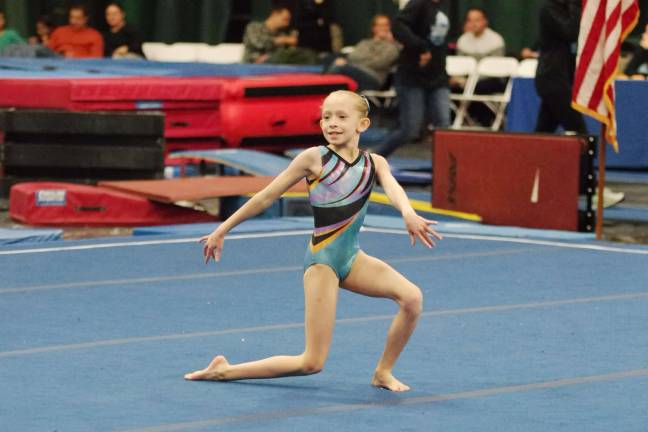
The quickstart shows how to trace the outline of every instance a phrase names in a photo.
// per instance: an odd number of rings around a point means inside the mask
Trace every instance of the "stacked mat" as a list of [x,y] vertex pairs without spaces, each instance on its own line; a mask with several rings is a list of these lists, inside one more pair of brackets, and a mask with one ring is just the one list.
[[34,180],[51,179],[87,183],[92,183],[102,179],[162,178],[164,166],[163,116],[158,113],[135,114],[126,112],[85,112],[22,110],[0,110],[0,131],[4,131],[4,142],[0,143],[0,196],[6,196],[12,184]]
[[309,146],[320,141],[319,110],[322,100],[329,92],[339,89],[355,89],[355,83],[346,76],[313,74],[318,69],[280,66],[263,68],[256,65],[233,65],[151,64],[143,61],[127,62],[103,60],[91,62],[29,59],[12,61],[0,61],[0,107],[77,111],[161,111],[165,116],[164,134],[167,145],[167,151],[241,146],[272,151],[281,151],[287,148]]

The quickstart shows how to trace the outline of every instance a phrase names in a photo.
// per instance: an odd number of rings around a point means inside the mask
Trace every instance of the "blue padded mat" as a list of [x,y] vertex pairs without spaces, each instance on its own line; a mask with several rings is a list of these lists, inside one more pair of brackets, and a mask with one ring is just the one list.
[[[197,158],[231,167],[248,174],[256,175],[275,176],[287,168],[291,160],[287,158],[268,153],[251,150],[241,149],[219,149],[217,150],[191,151],[185,151],[175,152],[170,155],[170,158],[180,158],[184,157]],[[405,184],[430,185],[432,176],[430,172],[422,172],[392,168],[392,173],[397,181]],[[304,149],[296,149],[286,153],[293,157],[300,153]],[[409,166],[415,166],[411,162]]]
[[20,228],[14,229],[0,228],[0,245],[7,245],[21,243],[31,243],[46,242],[60,239],[62,234],[62,229],[26,229]]
[[607,170],[605,175],[606,181],[620,183],[629,183],[648,184],[648,171],[641,171],[619,170]]
[[[526,228],[482,225],[477,223],[467,222],[440,222],[437,226],[438,231],[444,234],[455,234],[493,236],[516,238],[528,238],[586,242],[594,239],[594,234],[551,230],[530,229]],[[234,229],[231,233],[250,233],[268,231],[289,231],[312,230],[313,222],[311,217],[286,217],[284,218],[257,220],[248,220]],[[208,234],[217,227],[219,223],[200,223],[196,224],[173,225],[135,228],[133,232],[133,236],[162,235],[177,235],[197,237]],[[394,230],[404,230],[404,223],[401,217],[384,215],[368,214],[365,219],[364,227]]]
[[197,158],[231,167],[248,174],[262,176],[276,176],[288,167],[291,161],[290,159],[272,154],[258,151],[242,149],[220,149],[216,150],[188,151],[173,152],[169,158]]
[[230,77],[293,73],[320,73],[323,69],[318,66],[235,64],[179,63],[138,60],[88,59],[63,59],[59,58],[49,59],[0,58],[0,78],[38,78],[42,79],[53,78],[91,78],[115,76],[165,76],[188,77]]
[[[427,186],[431,184],[432,180],[431,165],[430,161],[418,159],[390,158],[388,159],[392,173],[397,181],[402,184]],[[290,149],[283,153],[290,158],[296,157],[304,149]],[[369,133],[373,129],[369,129],[368,131],[361,135],[361,141],[363,136]],[[379,135],[381,132],[377,132]]]
[[[595,240],[595,235],[592,233],[585,233],[555,230],[550,230],[503,226],[482,225],[474,222],[458,221],[443,221],[443,218],[434,215],[431,217],[439,221],[435,229],[444,234],[457,234],[483,236],[491,236],[513,238],[549,239],[553,240],[585,242]],[[404,223],[401,217],[378,215],[367,215],[364,226],[374,228],[397,229],[401,230],[405,229]]]
[[430,186],[432,182],[432,174],[428,172],[413,171],[407,170],[402,170],[392,167],[391,169],[393,177],[400,183],[409,185]]
[[389,163],[391,167],[396,168],[400,170],[411,171],[419,171],[424,172],[431,173],[432,169],[432,163],[430,159],[417,159],[411,158],[389,157]]
[[[231,233],[247,233],[292,230],[313,230],[313,221],[312,217],[285,217],[287,218],[267,219],[252,219],[244,222],[233,229]],[[133,229],[133,236],[158,235],[202,236],[211,233],[218,225],[218,223],[198,223],[196,224],[170,225],[149,227],[141,227]]]
[[641,222],[648,222],[648,208],[642,207],[637,207],[625,205],[617,205],[612,207],[604,209],[603,214],[605,220],[632,221]]

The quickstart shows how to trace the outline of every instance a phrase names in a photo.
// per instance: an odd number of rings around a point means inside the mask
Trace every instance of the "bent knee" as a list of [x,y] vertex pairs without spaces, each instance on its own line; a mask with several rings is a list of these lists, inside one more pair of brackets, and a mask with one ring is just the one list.
[[315,358],[311,358],[304,356],[302,361],[301,368],[301,372],[305,375],[310,375],[319,373],[324,369],[325,359]]
[[418,316],[422,312],[423,304],[423,295],[421,291],[418,287],[414,286],[399,302],[402,309],[409,315]]

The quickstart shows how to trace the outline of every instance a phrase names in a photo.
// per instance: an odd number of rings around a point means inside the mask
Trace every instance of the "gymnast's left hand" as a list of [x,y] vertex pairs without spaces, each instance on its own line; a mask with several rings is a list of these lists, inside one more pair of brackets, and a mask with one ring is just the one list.
[[437,221],[425,219],[414,212],[405,215],[404,218],[405,223],[410,239],[411,245],[414,246],[417,238],[430,249],[436,245],[434,238],[441,240],[443,237],[434,229],[429,225],[436,225]]
[[213,259],[217,263],[220,259],[223,247],[224,239],[224,234],[217,229],[209,235],[201,237],[199,242],[204,243],[203,253],[205,258],[206,265],[209,261],[209,259]]

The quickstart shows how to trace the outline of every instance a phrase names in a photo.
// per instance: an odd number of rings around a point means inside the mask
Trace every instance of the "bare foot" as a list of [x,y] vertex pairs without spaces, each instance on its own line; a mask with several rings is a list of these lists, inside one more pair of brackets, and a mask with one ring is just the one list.
[[383,388],[392,391],[396,392],[400,392],[409,391],[411,388],[398,380],[389,372],[376,372],[373,377],[371,384],[376,387]]
[[214,358],[207,368],[190,373],[187,374],[183,377],[187,380],[207,380],[218,381],[223,379],[225,370],[229,367],[229,364],[224,356],[220,355]]

